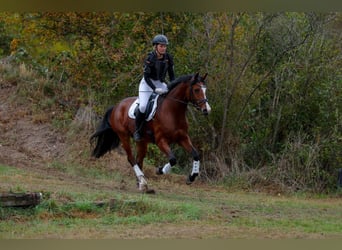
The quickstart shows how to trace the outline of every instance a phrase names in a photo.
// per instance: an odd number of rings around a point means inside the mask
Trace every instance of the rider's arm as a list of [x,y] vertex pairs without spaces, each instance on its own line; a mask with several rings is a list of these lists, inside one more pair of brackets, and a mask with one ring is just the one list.
[[152,82],[151,79],[152,67],[154,67],[154,62],[152,52],[145,61],[144,64],[144,70],[143,72],[144,78],[146,82],[152,89],[154,91],[156,87],[155,86]]

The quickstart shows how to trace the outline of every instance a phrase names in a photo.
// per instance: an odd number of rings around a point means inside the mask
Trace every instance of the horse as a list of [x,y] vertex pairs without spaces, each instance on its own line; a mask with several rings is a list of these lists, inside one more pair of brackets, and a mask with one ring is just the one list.
[[193,161],[192,172],[187,176],[186,184],[190,184],[194,182],[199,173],[200,165],[200,158],[198,152],[192,143],[188,133],[188,122],[186,116],[187,107],[189,103],[206,115],[210,113],[211,109],[206,96],[206,85],[204,81],[207,74],[201,77],[198,72],[196,74],[184,75],[167,84],[169,91],[165,94],[159,95],[157,102],[157,109],[152,120],[147,121],[142,132],[142,140],[136,142],[136,159],[133,155],[131,145],[131,139],[135,130],[135,120],[129,117],[128,113],[131,105],[136,101],[138,97],[128,97],[119,102],[116,106],[110,107],[105,113],[96,131],[91,135],[90,140],[91,145],[95,145],[92,150],[92,157],[99,158],[111,150],[117,148],[121,144],[126,153],[128,161],[133,168],[136,176],[138,189],[143,192],[148,192],[148,188],[147,181],[143,172],[143,161],[147,151],[148,143],[155,143],[168,159],[168,162],[162,167],[156,168],[156,174],[160,175],[170,173],[172,167],[178,162],[170,146],[172,144],[177,144],[183,147],[188,153],[192,155]]

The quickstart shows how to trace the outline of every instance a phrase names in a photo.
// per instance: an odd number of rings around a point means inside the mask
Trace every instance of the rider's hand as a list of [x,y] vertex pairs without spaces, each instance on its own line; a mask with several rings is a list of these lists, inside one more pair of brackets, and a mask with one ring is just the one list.
[[168,92],[168,90],[165,90],[161,88],[156,88],[154,92],[160,95]]

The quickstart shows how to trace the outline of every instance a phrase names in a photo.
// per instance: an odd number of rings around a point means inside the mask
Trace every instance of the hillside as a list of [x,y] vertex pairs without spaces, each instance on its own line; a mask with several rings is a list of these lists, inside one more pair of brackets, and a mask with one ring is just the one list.
[[0,136],[1,144],[1,148],[0,155],[1,163],[18,167],[27,168],[35,167],[36,168],[42,167],[48,161],[50,161],[54,158],[62,158],[65,153],[65,139],[62,135],[55,132],[51,125],[46,123],[44,124],[34,123],[29,108],[26,103],[21,105],[16,102],[16,86],[3,81],[1,82],[0,103],[0,118],[1,132]]
[[[66,134],[54,128],[51,122],[42,122],[37,119],[37,112],[33,115],[29,98],[26,100],[17,96],[18,87],[16,82],[10,82],[0,78],[0,164],[13,167],[18,168],[44,176],[52,176],[55,178],[63,179],[68,178],[80,182],[84,181],[88,186],[90,179],[82,180],[81,176],[69,173],[66,170],[71,161],[84,166],[84,168],[95,166],[89,161],[84,161],[87,157],[76,159],[72,159],[75,154],[84,155],[89,155],[89,147],[88,140],[90,131],[81,132],[81,138],[71,134]],[[122,154],[114,153],[109,156],[104,158],[102,162],[109,163],[111,157],[115,158],[115,161],[124,162],[125,158]],[[2,187],[0,191],[8,191]]]

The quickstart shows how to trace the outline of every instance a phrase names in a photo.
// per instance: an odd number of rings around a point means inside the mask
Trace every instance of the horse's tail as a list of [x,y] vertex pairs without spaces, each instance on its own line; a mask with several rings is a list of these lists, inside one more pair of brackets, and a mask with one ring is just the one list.
[[110,117],[114,107],[110,107],[106,112],[103,118],[96,131],[92,136],[91,134],[90,141],[91,145],[96,144],[95,148],[92,151],[91,155],[94,157],[99,158],[105,154],[106,153],[119,146],[120,140],[118,136],[113,130],[110,124]]

